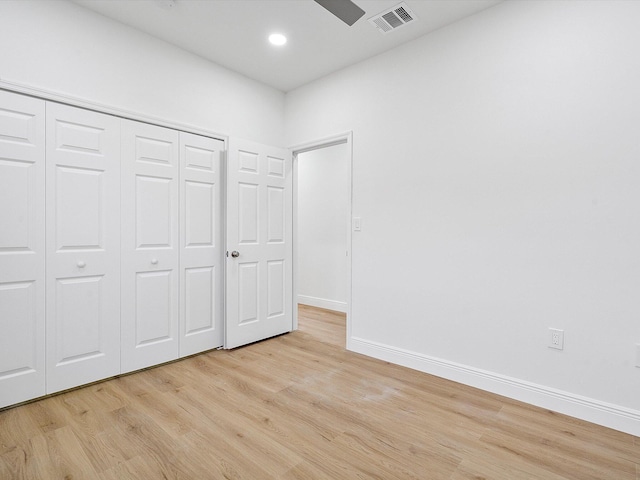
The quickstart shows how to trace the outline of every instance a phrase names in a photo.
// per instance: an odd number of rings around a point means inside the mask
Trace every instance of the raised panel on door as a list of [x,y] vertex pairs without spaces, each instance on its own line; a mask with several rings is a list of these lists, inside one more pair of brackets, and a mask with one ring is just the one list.
[[[58,366],[73,363],[94,357],[104,356],[104,349],[101,343],[100,326],[104,322],[101,305],[110,300],[105,296],[104,275],[94,275],[63,278],[58,278],[56,284],[56,309],[55,314],[59,321],[56,333],[57,359]],[[67,332],[73,332],[72,336]]]
[[139,272],[136,276],[136,302],[135,343],[138,348],[171,340],[175,340],[175,336],[173,331],[175,322],[173,313],[175,296],[174,291],[175,287],[174,272],[169,270],[150,272]]
[[229,151],[227,193],[227,248],[234,253],[227,258],[227,314],[225,348],[232,348],[290,331],[293,327],[292,276],[292,205],[291,156],[288,151],[251,142],[231,139]]
[[46,168],[47,282],[46,301],[47,323],[46,334],[47,394],[112,376],[120,373],[120,120],[111,116],[54,103],[46,102]]
[[180,132],[180,244],[180,357],[222,346],[223,342],[223,248],[222,227],[223,207],[221,181],[222,157],[224,142],[202,136]]
[[55,197],[56,207],[56,230],[54,234],[57,251],[74,250],[89,250],[93,249],[104,250],[105,242],[103,225],[105,210],[101,203],[105,194],[105,171],[96,168],[62,166],[58,165],[55,171],[54,183],[56,191]]
[[245,325],[259,321],[260,292],[259,287],[260,267],[259,262],[246,261],[240,260],[237,267],[238,275],[238,303],[238,312],[237,325]]
[[45,360],[44,355],[45,325],[44,297],[45,287],[44,275],[45,271],[44,178],[44,119],[45,105],[43,101],[21,95],[0,91],[0,408],[34,398],[45,394]]
[[127,372],[176,359],[178,355],[178,260],[179,256],[178,231],[178,132],[169,129],[127,120],[122,123],[122,236],[121,240],[122,254],[121,284],[122,294],[122,371]]

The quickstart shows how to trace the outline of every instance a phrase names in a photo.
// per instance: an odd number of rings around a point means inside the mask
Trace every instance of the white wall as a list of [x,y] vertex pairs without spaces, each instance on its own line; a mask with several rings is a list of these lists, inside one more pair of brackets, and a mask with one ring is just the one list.
[[[634,344],[640,342],[640,14],[640,2],[608,1],[507,2],[415,41],[289,93],[285,113],[287,142],[290,146],[353,129],[353,213],[363,217],[363,231],[353,233],[352,349],[442,375],[640,435],[640,369],[634,366]],[[564,351],[548,349],[548,326],[566,330]]]
[[349,223],[349,161],[347,144],[340,144],[299,154],[297,159],[298,201],[297,217],[298,301],[304,304],[346,312],[347,302],[347,227]]
[[42,89],[149,116],[193,126],[210,131],[277,145],[283,144],[283,120],[284,94],[105,17],[66,1],[2,0],[0,7],[0,80]]

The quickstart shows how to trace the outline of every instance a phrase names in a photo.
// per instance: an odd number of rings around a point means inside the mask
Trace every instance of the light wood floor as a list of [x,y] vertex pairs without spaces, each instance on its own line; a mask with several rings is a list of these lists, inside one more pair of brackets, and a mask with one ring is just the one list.
[[640,480],[640,439],[360,355],[344,351],[345,328],[343,315],[302,306],[299,331],[232,351],[214,351],[0,412],[0,479],[191,479],[434,479],[463,480],[575,479]]

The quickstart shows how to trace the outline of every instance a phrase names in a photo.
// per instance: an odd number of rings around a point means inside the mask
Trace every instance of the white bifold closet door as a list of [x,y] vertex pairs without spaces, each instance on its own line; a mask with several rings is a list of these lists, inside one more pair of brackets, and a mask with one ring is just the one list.
[[179,279],[178,192],[178,131],[138,122],[122,120],[122,285],[122,373],[129,372],[178,358],[178,283]]
[[44,134],[45,102],[37,99],[0,91],[0,408],[45,394],[45,361],[44,354],[45,324],[44,298],[45,292],[45,231],[44,216],[45,202],[44,193],[45,171]]
[[180,283],[180,356],[186,356],[223,345],[224,310],[223,305],[224,278],[223,274],[224,256],[224,244],[222,222],[224,212],[221,181],[222,157],[224,142],[202,136],[180,132],[180,242],[181,246],[180,259],[181,278]]
[[47,394],[120,374],[120,120],[114,117],[85,110],[48,102],[46,130],[46,199],[47,251],[46,319]]

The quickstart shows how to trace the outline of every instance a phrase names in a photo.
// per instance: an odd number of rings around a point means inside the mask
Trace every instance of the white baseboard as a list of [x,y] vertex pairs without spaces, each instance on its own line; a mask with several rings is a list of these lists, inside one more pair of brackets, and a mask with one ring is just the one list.
[[347,303],[338,301],[320,298],[311,296],[303,295],[298,295],[298,303],[301,304],[327,309],[344,313],[346,313],[347,309]]
[[640,437],[640,410],[634,410],[533,383],[445,360],[359,338],[351,337],[348,342],[348,349],[352,351],[474,387],[570,416]]

